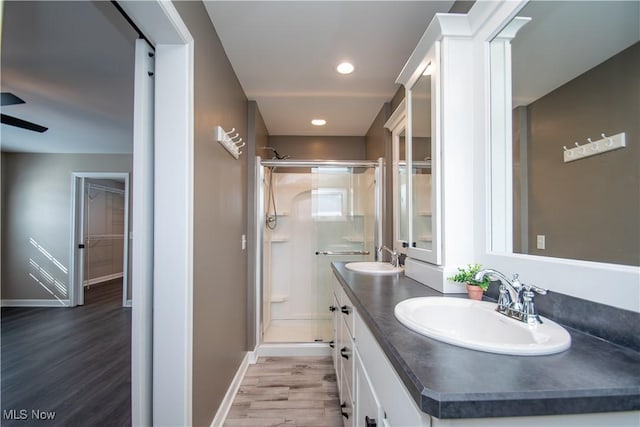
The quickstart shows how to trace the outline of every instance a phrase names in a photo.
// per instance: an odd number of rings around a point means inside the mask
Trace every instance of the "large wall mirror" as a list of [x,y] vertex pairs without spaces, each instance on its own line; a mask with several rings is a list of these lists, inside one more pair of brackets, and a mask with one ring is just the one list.
[[640,264],[640,1],[535,1],[526,4],[491,42],[491,124],[492,251],[500,253],[513,253],[634,266]]

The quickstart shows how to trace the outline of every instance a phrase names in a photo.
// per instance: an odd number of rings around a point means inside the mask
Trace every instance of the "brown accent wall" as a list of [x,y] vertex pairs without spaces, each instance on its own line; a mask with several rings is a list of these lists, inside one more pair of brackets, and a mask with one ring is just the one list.
[[[640,43],[636,43],[603,63],[534,102],[528,106],[529,254],[640,266]],[[626,132],[626,148],[589,157],[567,163],[563,163],[563,146],[571,146],[577,141],[581,144],[587,143],[587,138],[600,139],[600,134],[612,135]],[[536,237],[539,233],[546,235],[546,250],[536,250]]]
[[404,86],[400,86],[395,94],[391,100],[391,112],[393,113],[400,104],[400,103],[404,102],[405,98],[405,91]]
[[[277,150],[280,155],[290,155],[291,159],[302,160],[366,160],[365,137],[341,136],[269,136],[269,145]],[[271,158],[272,154],[271,152],[263,150],[261,155],[265,158]]]
[[247,175],[248,156],[246,150],[237,161],[213,137],[215,126],[219,125],[228,130],[235,128],[243,138],[247,138],[248,103],[247,99],[226,55],[202,2],[173,2],[194,39],[194,175],[193,320],[193,426],[209,426],[247,350],[247,251],[241,250],[241,235],[247,233],[248,208]]

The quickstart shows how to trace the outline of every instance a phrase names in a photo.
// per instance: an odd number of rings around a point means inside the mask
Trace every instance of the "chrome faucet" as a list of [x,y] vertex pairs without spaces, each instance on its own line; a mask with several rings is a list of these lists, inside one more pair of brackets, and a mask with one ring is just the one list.
[[391,259],[390,263],[395,267],[399,267],[399,254],[394,250],[389,249],[387,246],[381,246],[378,250],[379,253],[382,253],[383,250],[385,250],[391,254]]
[[535,292],[543,295],[547,293],[547,290],[533,285],[527,285],[520,283],[518,274],[514,274],[511,281],[503,274],[495,270],[489,269],[479,270],[474,277],[476,281],[482,281],[487,274],[491,278],[501,280],[500,293],[496,310],[502,314],[529,324],[542,323],[535,307],[534,300]]

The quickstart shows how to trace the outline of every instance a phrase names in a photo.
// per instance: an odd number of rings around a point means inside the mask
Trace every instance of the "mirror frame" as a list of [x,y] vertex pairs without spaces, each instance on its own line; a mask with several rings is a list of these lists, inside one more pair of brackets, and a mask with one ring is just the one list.
[[399,171],[399,138],[401,133],[405,131],[405,145],[407,140],[407,135],[406,102],[403,100],[392,114],[385,124],[385,128],[391,132],[392,150],[392,187],[393,219],[393,249],[399,253],[406,254],[406,246],[407,242],[399,239],[399,220],[400,216],[399,207],[398,175]]
[[497,210],[505,211],[506,197],[496,197],[491,187],[493,181],[511,177],[510,168],[505,165],[491,165],[492,150],[500,149],[492,138],[491,131],[493,117],[490,110],[491,94],[491,73],[490,58],[491,42],[512,20],[529,1],[519,0],[504,3],[482,2],[476,3],[469,14],[469,18],[479,23],[474,36],[476,58],[482,58],[473,76],[473,83],[478,92],[473,101],[473,107],[477,117],[474,128],[474,134],[481,143],[477,147],[479,152],[475,159],[476,176],[474,205],[478,207],[476,211],[476,221],[484,226],[477,227],[475,237],[475,252],[478,256],[477,261],[506,274],[519,273],[523,281],[541,286],[557,292],[640,313],[640,268],[613,264],[494,251],[492,244],[493,234],[497,226],[492,220],[492,213]]

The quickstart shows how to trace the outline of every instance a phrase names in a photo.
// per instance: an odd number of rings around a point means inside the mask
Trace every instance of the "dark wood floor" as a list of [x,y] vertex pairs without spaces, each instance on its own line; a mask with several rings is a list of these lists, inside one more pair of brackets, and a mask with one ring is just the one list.
[[[122,306],[122,285],[118,280],[107,284],[94,286],[85,292],[85,305],[72,308],[21,308],[13,307],[1,308],[1,388],[2,426],[54,425],[58,426],[131,426],[131,310]],[[47,416],[43,413],[34,411],[56,412],[53,421],[38,420],[36,416]]]

